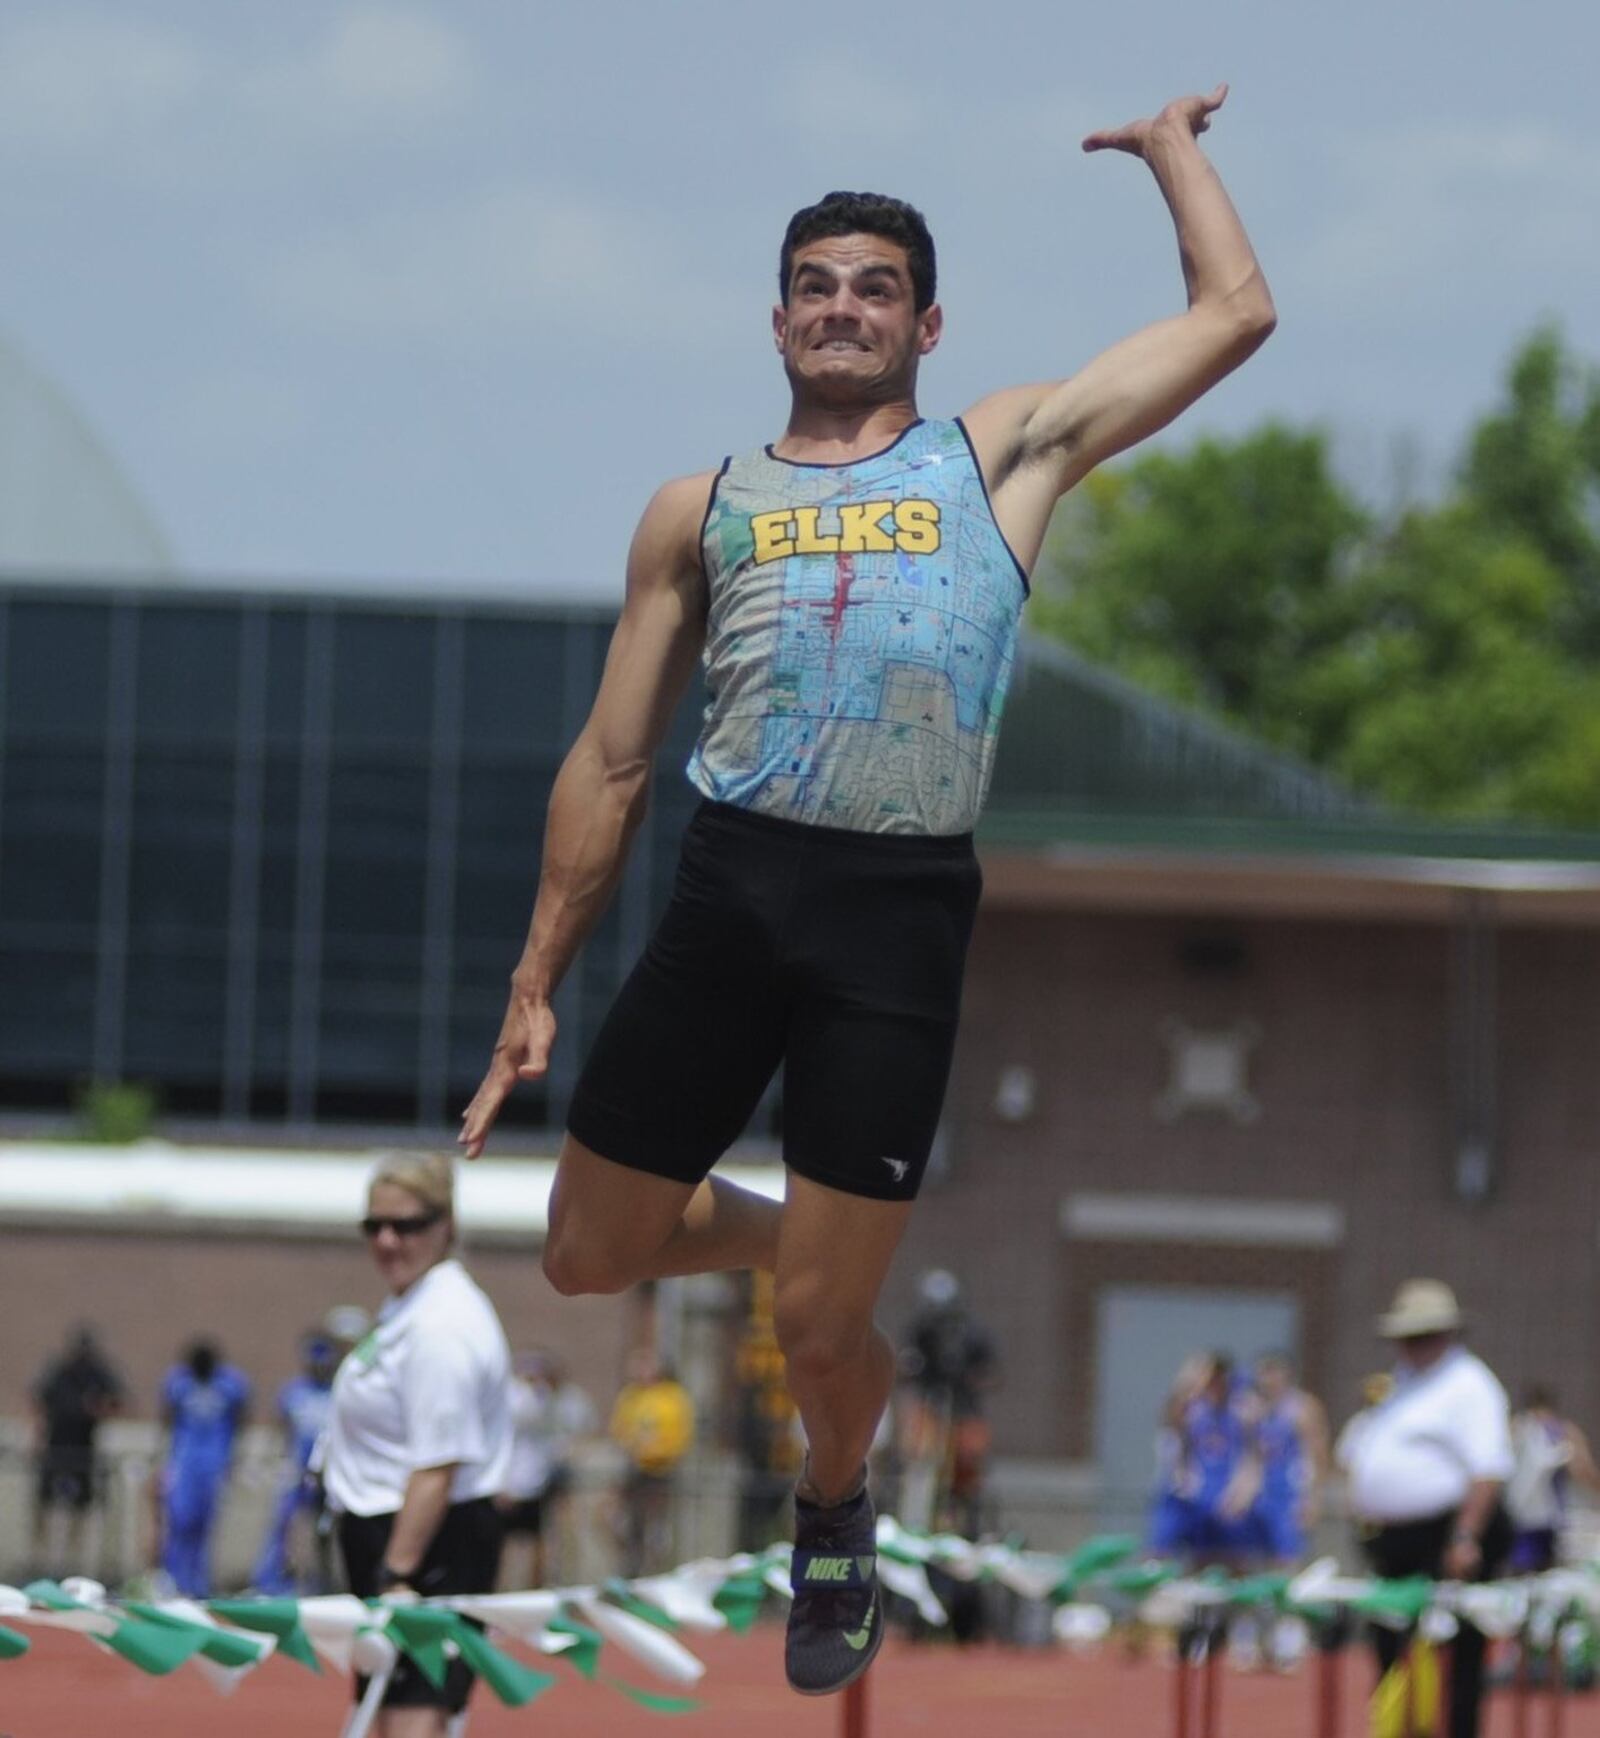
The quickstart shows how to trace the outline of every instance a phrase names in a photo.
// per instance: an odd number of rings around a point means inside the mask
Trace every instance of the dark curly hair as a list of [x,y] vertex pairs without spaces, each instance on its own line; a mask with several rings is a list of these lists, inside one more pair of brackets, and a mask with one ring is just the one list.
[[787,304],[795,250],[809,243],[824,238],[855,234],[872,234],[899,244],[906,251],[917,313],[926,310],[936,298],[936,248],[922,213],[905,201],[875,193],[834,191],[815,204],[797,211],[787,225],[780,252],[780,298]]

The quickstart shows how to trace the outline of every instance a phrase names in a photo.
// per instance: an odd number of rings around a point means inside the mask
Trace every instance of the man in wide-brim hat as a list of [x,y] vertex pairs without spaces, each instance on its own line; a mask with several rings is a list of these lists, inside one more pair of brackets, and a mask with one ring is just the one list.
[[[1379,1336],[1395,1344],[1397,1359],[1393,1391],[1377,1406],[1351,1449],[1348,1468],[1351,1508],[1366,1527],[1365,1549],[1375,1573],[1385,1577],[1426,1575],[1441,1579],[1482,1580],[1498,1572],[1510,1547],[1511,1529],[1500,1499],[1512,1466],[1508,1399],[1486,1364],[1458,1342],[1464,1318],[1452,1287],[1438,1279],[1416,1278],[1402,1284],[1376,1325]],[[1462,1622],[1452,1653],[1449,1738],[1477,1738],[1485,1643],[1481,1632]],[[1374,1626],[1372,1638],[1384,1671],[1397,1659],[1407,1637]]]

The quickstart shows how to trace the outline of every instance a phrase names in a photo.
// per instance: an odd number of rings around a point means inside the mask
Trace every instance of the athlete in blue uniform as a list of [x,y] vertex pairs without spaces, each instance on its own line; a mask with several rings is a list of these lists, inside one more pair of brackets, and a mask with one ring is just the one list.
[[236,1436],[248,1412],[250,1386],[240,1371],[224,1363],[216,1345],[202,1339],[188,1347],[182,1362],[168,1372],[161,1390],[161,1416],[170,1436],[162,1483],[164,1537],[163,1566],[179,1593],[199,1599],[210,1595],[210,1541],[228,1475]]
[[[690,827],[672,903],[588,1059],[572,1103],[550,1209],[544,1271],[562,1293],[615,1292],[649,1278],[742,1267],[774,1271],[776,1328],[810,1451],[800,1487],[786,1671],[797,1690],[823,1694],[861,1674],[882,1640],[872,1512],[862,1467],[894,1381],[894,1348],[873,1322],[874,1304],[907,1221],[939,1118],[980,876],[970,840],[987,782],[1024,588],[1057,501],[1098,464],[1167,424],[1263,343],[1276,318],[1263,277],[1224,188],[1196,142],[1225,96],[1223,88],[1083,142],[1140,157],[1152,171],[1177,227],[1188,310],[1134,334],[1069,377],[993,393],[956,420],[922,419],[916,403],[918,365],[941,339],[934,247],[920,213],[878,194],[833,194],[792,218],[781,247],[773,336],[791,388],[789,423],[772,445],[661,489],[643,514],[629,558],[626,599],[594,707],[553,788],[535,911],[489,1072],[463,1119],[462,1146],[476,1157],[515,1082],[543,1076],[555,1032],[551,998],[613,893],[646,796],[651,759],[702,655],[711,699],[690,774],[706,801]],[[779,1061],[785,1066],[786,1201],[774,1204],[707,1173],[744,1126]]]
[[277,1410],[284,1437],[285,1455],[278,1496],[253,1576],[255,1588],[263,1594],[286,1595],[297,1591],[290,1559],[291,1531],[300,1516],[316,1516],[321,1500],[317,1482],[309,1470],[313,1452],[328,1420],[331,1407],[331,1386],[338,1359],[333,1341],[324,1334],[313,1333],[302,1339],[302,1372],[279,1388]]
[[1261,1481],[1256,1409],[1246,1389],[1237,1380],[1232,1357],[1220,1351],[1186,1365],[1173,1387],[1163,1425],[1166,1459],[1165,1474],[1152,1516],[1148,1543],[1154,1552],[1184,1556],[1192,1565],[1237,1564],[1249,1554],[1251,1535],[1248,1513]]
[[1320,1401],[1296,1385],[1294,1367],[1285,1355],[1271,1352],[1255,1360],[1254,1388],[1259,1411],[1256,1433],[1261,1469],[1261,1486],[1251,1513],[1255,1550],[1270,1567],[1288,1567],[1299,1563],[1306,1553],[1309,1528],[1315,1523],[1320,1489],[1328,1464],[1328,1437],[1325,1414]]

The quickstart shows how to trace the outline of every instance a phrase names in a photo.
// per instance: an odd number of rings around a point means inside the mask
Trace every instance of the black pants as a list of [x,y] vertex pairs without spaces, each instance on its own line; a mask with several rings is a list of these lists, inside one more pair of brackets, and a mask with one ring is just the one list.
[[[1441,1578],[1443,1561],[1457,1520],[1457,1511],[1419,1520],[1382,1526],[1364,1542],[1364,1550],[1375,1575],[1388,1579],[1419,1575]],[[1449,1738],[1478,1738],[1486,1638],[1481,1631],[1462,1621],[1449,1655]],[[1510,1551],[1512,1528],[1503,1510],[1497,1509],[1484,1533],[1479,1567],[1472,1580],[1486,1580],[1497,1576]],[[1409,1634],[1373,1624],[1369,1632],[1382,1671],[1387,1671],[1410,1641]]]
[[[497,1576],[503,1535],[503,1521],[491,1498],[479,1498],[450,1506],[413,1579],[417,1592],[424,1596],[493,1592]],[[346,1514],[339,1516],[339,1535],[351,1592],[364,1599],[378,1594],[378,1573],[396,1517],[392,1512],[365,1517]],[[384,1698],[384,1706],[432,1706],[458,1713],[465,1707],[475,1676],[460,1659],[451,1660],[442,1689],[432,1685],[408,1656],[401,1655]],[[365,1693],[367,1679],[358,1674],[354,1683],[357,1701]]]

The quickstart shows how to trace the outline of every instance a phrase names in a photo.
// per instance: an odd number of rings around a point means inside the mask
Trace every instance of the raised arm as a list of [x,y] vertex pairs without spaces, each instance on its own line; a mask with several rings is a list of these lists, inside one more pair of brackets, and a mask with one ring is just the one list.
[[653,498],[641,520],[629,555],[626,596],[592,712],[560,769],[550,798],[540,881],[529,932],[513,977],[509,1003],[487,1074],[464,1115],[459,1141],[469,1159],[479,1156],[501,1107],[518,1080],[535,1080],[544,1074],[556,1029],[550,1001],[575,956],[613,896],[631,840],[644,814],[651,763],[699,658],[705,631],[704,588],[698,540],[713,476],[709,473],[668,483]]
[[1150,167],[1174,220],[1188,300],[1187,312],[1152,324],[1115,344],[1066,380],[1004,390],[978,403],[965,418],[986,476],[1000,526],[1025,566],[1032,566],[1056,501],[1098,464],[1158,431],[1250,356],[1272,331],[1277,317],[1263,274],[1226,190],[1197,142],[1227,95],[1227,87],[1170,103],[1155,118],[1092,134],[1082,142],[1085,151],[1118,150],[1141,158]]

